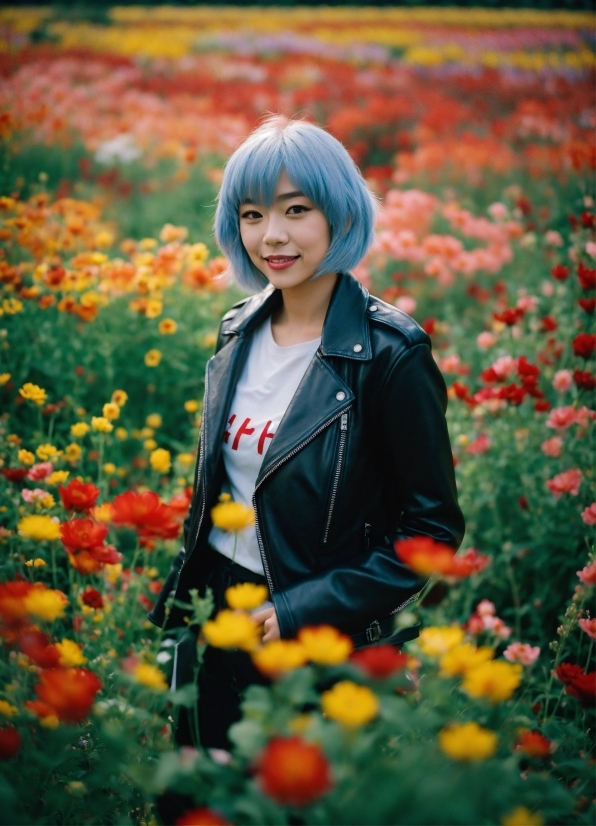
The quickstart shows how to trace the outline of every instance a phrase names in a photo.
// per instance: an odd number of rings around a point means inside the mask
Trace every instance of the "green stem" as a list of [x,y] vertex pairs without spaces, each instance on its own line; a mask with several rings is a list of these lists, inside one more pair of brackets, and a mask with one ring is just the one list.
[[592,652],[594,644],[594,640],[592,638],[589,645],[588,652],[588,653],[584,670],[587,674],[590,663],[592,655]]
[[103,462],[104,450],[105,438],[103,433],[100,433],[99,437],[98,450],[98,465],[97,486],[102,492],[105,496],[105,492],[103,489]]
[[53,541],[51,544],[51,556],[52,572],[53,586],[56,590],[58,586],[57,581],[56,553],[55,547],[55,543]]
[[53,432],[55,420],[55,413],[51,415],[48,430],[48,442],[52,443]]

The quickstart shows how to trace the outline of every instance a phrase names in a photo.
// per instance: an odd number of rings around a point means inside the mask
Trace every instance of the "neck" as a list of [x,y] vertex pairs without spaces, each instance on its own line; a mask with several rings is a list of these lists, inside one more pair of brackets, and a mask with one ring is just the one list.
[[298,335],[302,332],[317,338],[321,333],[331,296],[338,277],[337,273],[329,273],[314,280],[310,280],[293,287],[282,290],[282,305],[273,316],[272,323],[274,328],[294,331]]

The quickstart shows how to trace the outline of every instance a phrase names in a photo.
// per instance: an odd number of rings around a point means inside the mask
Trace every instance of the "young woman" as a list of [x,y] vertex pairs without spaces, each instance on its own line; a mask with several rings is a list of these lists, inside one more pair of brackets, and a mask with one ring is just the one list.
[[[303,625],[331,624],[352,637],[355,647],[378,643],[399,643],[417,636],[417,627],[394,632],[395,614],[415,599],[424,583],[395,556],[394,541],[421,534],[458,547],[465,527],[457,501],[451,450],[445,419],[446,389],[431,354],[429,337],[408,315],[370,295],[349,272],[364,257],[372,238],[377,204],[343,145],[317,126],[276,116],[263,123],[234,153],[226,166],[215,219],[216,238],[239,285],[254,294],[234,306],[221,322],[216,352],[207,365],[200,443],[193,500],[185,528],[185,555],[176,590],[176,601],[189,602],[188,589],[212,587],[217,609],[225,607],[225,588],[242,580],[267,584],[270,600],[254,617],[262,628],[262,641],[294,637]],[[228,749],[227,728],[240,717],[241,692],[253,681],[264,682],[245,653],[208,649],[199,679],[199,727],[202,746]],[[256,524],[235,537],[213,527],[209,514],[222,492],[254,509]],[[174,679],[176,687],[192,679],[196,638],[188,632],[175,647]],[[184,627],[184,610],[174,606],[167,617],[166,629]],[[174,571],[151,618],[162,625],[165,599],[176,575]],[[177,742],[190,744],[192,736],[184,714],[178,727]]]

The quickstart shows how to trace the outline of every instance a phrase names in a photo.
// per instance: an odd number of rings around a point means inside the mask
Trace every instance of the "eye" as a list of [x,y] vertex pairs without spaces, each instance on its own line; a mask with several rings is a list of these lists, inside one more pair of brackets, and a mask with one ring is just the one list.
[[253,209],[246,209],[239,214],[242,219],[253,220],[258,219],[262,217],[261,213]]
[[288,207],[287,213],[291,215],[298,215],[302,213],[310,211],[310,208],[303,205],[297,204]]

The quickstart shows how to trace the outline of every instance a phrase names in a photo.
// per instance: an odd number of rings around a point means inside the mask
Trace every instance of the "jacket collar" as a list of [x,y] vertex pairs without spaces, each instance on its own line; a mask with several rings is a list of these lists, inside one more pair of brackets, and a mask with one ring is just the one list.
[[[366,312],[369,296],[368,292],[351,273],[339,274],[329,305],[323,327],[320,352],[323,357],[336,356],[363,361],[373,358]],[[246,302],[232,321],[226,333],[241,336],[249,333],[274,311],[281,304],[281,292],[270,285],[261,292],[253,296]]]

